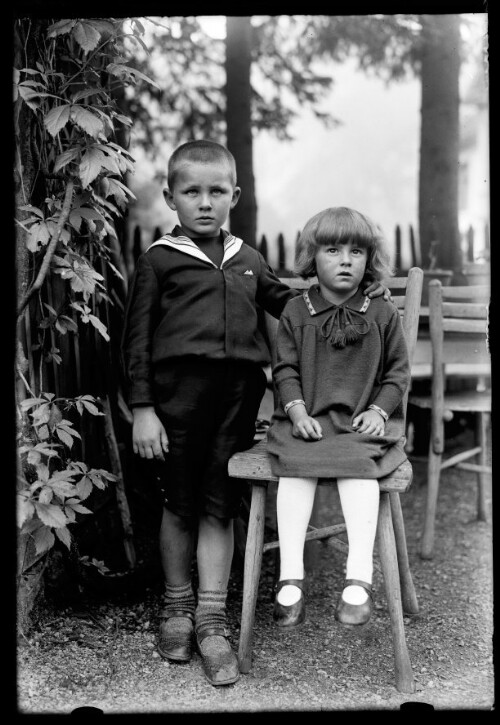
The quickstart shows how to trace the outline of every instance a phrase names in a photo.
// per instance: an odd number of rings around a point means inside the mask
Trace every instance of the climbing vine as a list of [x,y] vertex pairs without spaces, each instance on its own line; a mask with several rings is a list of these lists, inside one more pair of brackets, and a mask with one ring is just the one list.
[[[102,489],[117,477],[102,468],[91,468],[74,452],[82,436],[77,427],[83,416],[103,417],[101,401],[89,392],[73,396],[57,395],[51,387],[55,380],[47,372],[65,364],[58,342],[89,326],[108,345],[110,337],[105,319],[100,318],[101,301],[113,306],[103,269],[114,280],[124,280],[116,260],[119,248],[116,226],[133,195],[126,185],[126,174],[134,170],[134,161],[121,139],[126,138],[131,121],[119,103],[125,86],[135,84],[139,79],[154,83],[130,65],[134,47],[145,45],[141,37],[144,29],[138,20],[92,19],[71,18],[35,26],[29,18],[17,21],[18,49],[14,74],[16,137],[16,215],[18,259],[23,260],[23,269],[18,270],[20,296],[18,310],[19,335],[16,392],[18,423],[18,526],[22,534],[33,540],[37,554],[49,551],[57,539],[70,548],[71,536],[68,526],[91,511],[84,503],[95,488]],[[62,286],[62,295],[53,293]]]

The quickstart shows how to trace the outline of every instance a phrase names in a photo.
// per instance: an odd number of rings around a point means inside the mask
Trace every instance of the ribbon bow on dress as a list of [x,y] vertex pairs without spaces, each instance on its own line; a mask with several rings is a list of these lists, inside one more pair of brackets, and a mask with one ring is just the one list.
[[340,349],[357,341],[360,337],[368,332],[370,326],[368,321],[365,316],[355,311],[343,306],[338,306],[323,322],[320,328],[321,335],[330,342],[333,347]]

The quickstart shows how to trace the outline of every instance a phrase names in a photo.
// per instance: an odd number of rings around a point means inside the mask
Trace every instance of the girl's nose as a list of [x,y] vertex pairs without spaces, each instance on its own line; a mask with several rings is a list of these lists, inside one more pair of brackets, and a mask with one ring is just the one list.
[[343,264],[350,263],[350,259],[349,250],[345,248],[341,249],[341,263]]

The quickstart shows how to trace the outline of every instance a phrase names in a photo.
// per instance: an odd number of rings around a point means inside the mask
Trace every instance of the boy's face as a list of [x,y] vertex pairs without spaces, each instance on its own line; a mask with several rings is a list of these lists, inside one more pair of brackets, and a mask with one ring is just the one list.
[[224,164],[186,161],[177,170],[173,189],[164,189],[164,197],[169,207],[177,213],[180,225],[185,234],[190,237],[213,237],[218,235],[231,210],[236,204],[240,195],[240,188],[233,185],[230,169]]

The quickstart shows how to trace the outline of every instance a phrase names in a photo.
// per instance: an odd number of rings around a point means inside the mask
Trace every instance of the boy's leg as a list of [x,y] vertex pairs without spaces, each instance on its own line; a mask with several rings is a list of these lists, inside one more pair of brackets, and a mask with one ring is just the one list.
[[163,657],[172,661],[185,662],[190,660],[192,653],[193,626],[195,609],[195,599],[191,581],[191,566],[193,553],[194,535],[193,521],[179,516],[164,508],[160,532],[160,555],[165,578],[165,589],[163,597],[163,606],[160,617],[158,650]]
[[[380,495],[378,481],[374,479],[362,479],[344,478],[337,481],[340,500],[346,527],[349,549],[346,567],[346,579],[352,579],[359,580],[371,585],[373,572],[373,552],[377,526]],[[369,595],[361,586],[355,585],[345,587],[341,598],[346,602],[353,605],[362,605],[368,600]]]
[[234,547],[233,520],[227,518],[221,519],[209,514],[201,514],[199,522],[197,556],[199,583],[198,598],[195,619],[196,635],[206,677],[213,686],[231,684],[239,678],[239,670],[237,658],[229,643],[226,612],[226,602],[229,578]]
[[[305,537],[312,511],[317,483],[317,478],[298,478],[280,477],[277,495],[277,519],[280,548],[280,579],[304,579],[304,565],[303,561]],[[284,606],[290,606],[299,600],[301,596],[301,591],[296,585],[284,585],[277,594],[277,601]]]

